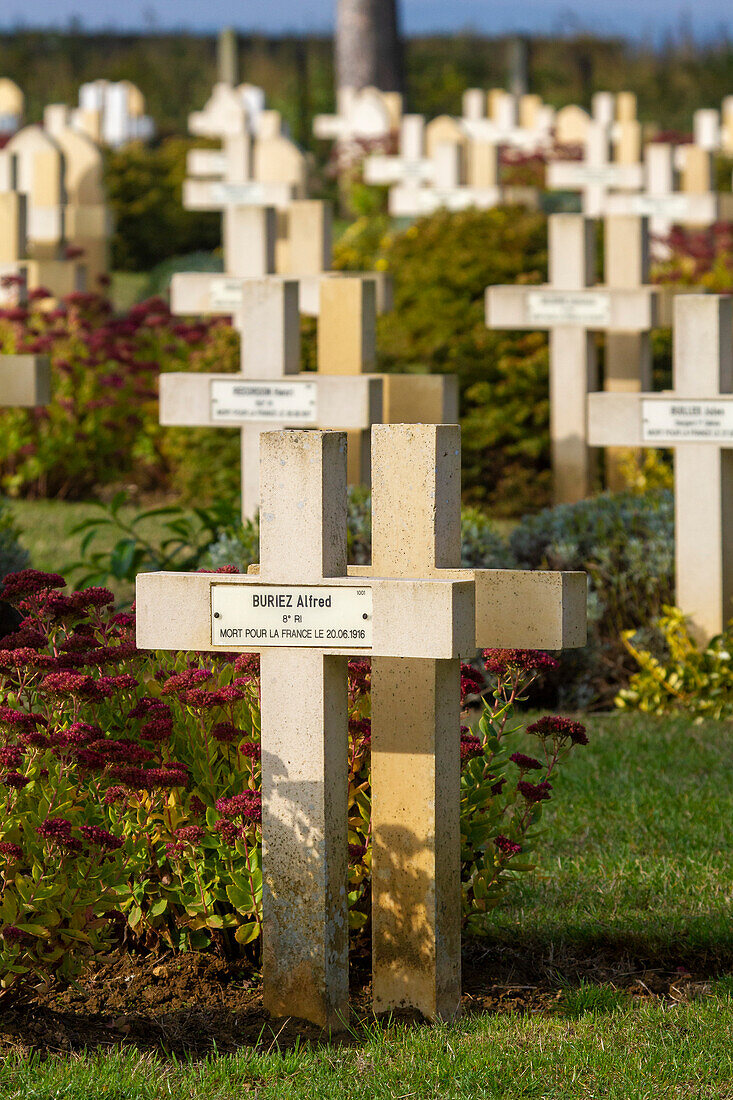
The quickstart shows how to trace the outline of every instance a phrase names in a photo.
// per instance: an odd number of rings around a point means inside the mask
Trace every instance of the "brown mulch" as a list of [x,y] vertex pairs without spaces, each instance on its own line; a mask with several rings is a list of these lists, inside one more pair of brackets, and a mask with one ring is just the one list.
[[[243,1046],[286,1049],[303,1040],[318,1042],[328,1038],[320,1029],[292,1020],[272,1020],[262,1007],[260,976],[249,964],[232,965],[211,952],[140,956],[121,950],[91,964],[72,986],[54,989],[19,1003],[0,1001],[0,1054],[8,1051],[49,1053],[123,1045],[164,1054],[200,1056],[215,1052],[226,1053]],[[670,970],[657,966],[631,965],[619,956],[565,959],[562,974],[555,959],[475,941],[464,948],[462,1009],[464,1014],[521,1012],[545,1015],[560,1011],[566,989],[580,980],[609,984],[637,998],[676,1002],[693,1000],[709,992],[711,973],[691,973],[682,965]],[[353,1031],[337,1039],[341,1042],[358,1042],[360,1022],[371,1019],[368,946],[363,943],[352,952],[351,983]],[[420,1022],[416,1013],[397,1013],[390,1018]]]

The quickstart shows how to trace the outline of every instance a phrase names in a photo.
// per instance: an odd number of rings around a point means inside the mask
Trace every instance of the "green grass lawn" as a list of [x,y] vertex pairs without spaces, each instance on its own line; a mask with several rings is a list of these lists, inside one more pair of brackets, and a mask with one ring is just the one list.
[[[557,783],[546,818],[541,873],[523,876],[494,916],[486,943],[469,945],[467,959],[482,951],[496,967],[497,981],[519,987],[541,983],[557,992],[539,1009],[467,1013],[457,1024],[435,1026],[365,1022],[344,1040],[278,1047],[276,1023],[264,1031],[256,1047],[244,1046],[235,1053],[188,1060],[151,1054],[133,1046],[29,1058],[11,1052],[0,1065],[0,1096],[9,1100],[64,1100],[198,1098],[203,1100],[337,1097],[433,1100],[488,1097],[626,1100],[630,1098],[733,1098],[733,978],[733,922],[731,856],[733,833],[733,723],[705,723],[607,714],[587,719],[591,745],[575,752]],[[668,984],[664,996],[653,996],[655,977],[665,973]]]

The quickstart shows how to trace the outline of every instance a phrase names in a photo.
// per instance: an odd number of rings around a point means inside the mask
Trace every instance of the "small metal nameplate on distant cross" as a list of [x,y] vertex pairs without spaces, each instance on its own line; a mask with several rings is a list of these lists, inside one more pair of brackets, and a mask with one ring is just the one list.
[[370,587],[311,585],[288,585],[213,583],[211,589],[212,645],[224,647],[294,647],[353,650],[370,648],[372,644],[372,592]]
[[535,323],[539,325],[552,324],[562,324],[604,327],[610,325],[610,297],[603,293],[579,293],[559,291],[535,291],[528,294],[528,323]]
[[210,288],[210,305],[212,310],[236,310],[242,306],[242,283],[240,279],[223,278],[212,280]]
[[263,421],[273,421],[287,425],[315,425],[317,418],[317,384],[313,382],[266,382],[233,379],[229,380],[213,380],[210,385],[212,422],[238,424]]
[[683,219],[689,215],[690,205],[687,196],[670,194],[657,196],[637,195],[632,196],[631,207],[631,212],[637,216],[656,217],[675,219]]
[[659,443],[702,442],[721,442],[733,445],[733,397],[727,400],[706,400],[702,401],[673,399],[665,400],[642,400],[642,441]]
[[264,199],[264,189],[260,182],[234,184],[230,183],[216,183],[212,185],[211,190],[213,201],[227,205],[245,205],[262,203]]

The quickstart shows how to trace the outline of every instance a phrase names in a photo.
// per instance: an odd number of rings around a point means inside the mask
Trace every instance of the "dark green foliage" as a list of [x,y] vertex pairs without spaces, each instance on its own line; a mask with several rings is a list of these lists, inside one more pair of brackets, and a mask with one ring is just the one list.
[[564,654],[558,684],[564,704],[610,703],[618,687],[626,683],[634,667],[620,637],[623,630],[643,630],[642,638],[652,641],[647,627],[660,615],[664,605],[672,602],[674,578],[674,543],[673,496],[667,490],[640,496],[630,494],[607,494],[573,505],[561,505],[524,518],[509,538],[510,547],[519,566],[532,569],[585,570],[589,575],[589,640],[586,649]]
[[[133,584],[138,573],[149,571],[191,571],[201,567],[213,538],[223,530],[233,530],[239,526],[236,510],[229,504],[219,500],[207,508],[198,507],[188,511],[175,504],[139,511],[130,519],[126,518],[127,493],[119,491],[108,506],[99,505],[99,514],[83,521],[73,529],[72,534],[83,534],[80,560],[67,566],[67,571],[74,574],[77,586],[104,585],[111,581],[126,581]],[[155,517],[164,519],[162,539],[154,540],[142,533],[146,522]],[[110,533],[120,536],[110,551],[99,550],[95,544],[99,535]],[[256,554],[257,536],[255,527],[254,544]],[[248,524],[246,530],[252,531],[252,525]],[[253,554],[247,564],[256,559]]]
[[[103,75],[110,80],[130,79],[140,87],[161,134],[184,133],[188,112],[203,105],[216,78],[216,44],[214,36],[180,33],[84,34],[82,21],[75,20],[66,32],[18,29],[0,39],[0,72],[24,86],[30,121],[39,121],[46,102],[76,103],[79,84]],[[660,50],[615,38],[598,38],[564,28],[562,35],[533,36],[530,60],[530,86],[556,107],[575,102],[589,106],[593,91],[634,88],[639,98],[639,111],[642,121],[663,121],[666,128],[689,132],[693,110],[720,102],[733,83],[733,53],[725,36],[697,45],[685,34],[666,40]],[[334,108],[333,45],[330,37],[297,35],[269,39],[257,34],[239,34],[239,70],[242,78],[264,87],[271,105],[283,112],[298,142],[315,146],[308,122],[313,114]],[[430,115],[460,112],[462,91],[471,86],[503,86],[506,80],[508,39],[467,33],[409,38],[404,42],[408,107]]]
[[484,297],[487,285],[521,281],[540,282],[546,278],[546,221],[542,215],[508,208],[484,212],[472,211],[452,215],[441,212],[384,241],[382,257],[395,279],[395,310],[379,319],[380,370],[456,373],[460,378],[465,500],[490,508],[493,514],[516,514],[549,503],[549,449],[546,339],[542,335],[490,332],[485,325]]
[[0,498],[0,580],[10,573],[27,567],[29,560],[28,552],[19,543],[19,532],[12,516],[5,501]]
[[182,186],[186,171],[186,153],[196,143],[187,139],[172,138],[151,149],[137,144],[107,155],[105,179],[109,202],[113,213],[115,228],[112,244],[112,268],[122,271],[146,271],[170,257],[201,250],[211,250],[219,246],[221,235],[221,218],[219,214],[187,211],[182,207]]

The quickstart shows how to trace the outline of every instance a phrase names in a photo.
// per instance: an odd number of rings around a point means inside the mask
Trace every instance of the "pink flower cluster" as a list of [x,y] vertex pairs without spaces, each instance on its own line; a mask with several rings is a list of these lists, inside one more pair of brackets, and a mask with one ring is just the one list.
[[549,654],[541,651],[517,649],[487,649],[483,651],[484,665],[487,671],[497,676],[502,676],[512,672],[543,672],[559,668],[559,662]]
[[527,732],[536,736],[542,740],[551,739],[560,743],[568,741],[576,745],[585,745],[589,743],[585,727],[582,723],[560,716],[545,716],[527,727]]
[[216,808],[225,818],[235,818],[239,817],[252,822],[260,822],[262,817],[261,796],[260,792],[254,791],[246,791],[237,795],[219,798],[216,802]]

